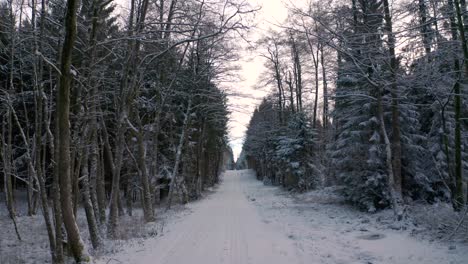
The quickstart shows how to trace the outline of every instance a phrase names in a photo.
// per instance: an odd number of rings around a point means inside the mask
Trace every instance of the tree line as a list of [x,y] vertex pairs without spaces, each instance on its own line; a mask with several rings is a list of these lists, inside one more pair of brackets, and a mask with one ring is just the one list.
[[406,205],[410,200],[439,201],[451,202],[456,211],[462,210],[467,201],[468,141],[468,111],[467,94],[468,66],[468,13],[465,1],[448,0],[389,1],[385,0],[311,1],[305,7],[289,6],[289,15],[285,23],[265,34],[256,47],[261,53],[267,69],[261,82],[273,90],[256,109],[250,122],[238,166],[256,169],[259,180],[301,190],[334,185],[341,186],[345,197],[359,208],[370,211],[391,207],[399,220],[405,215]]
[[[70,256],[78,262],[90,262],[90,256],[76,221],[81,206],[85,212],[92,248],[100,248],[106,239],[120,239],[119,218],[125,214],[132,215],[135,207],[141,207],[145,222],[155,221],[155,206],[163,198],[168,208],[173,200],[185,202],[198,198],[204,188],[217,183],[221,171],[232,164],[232,152],[228,145],[227,134],[228,109],[226,92],[219,85],[232,66],[228,63],[236,58],[233,39],[248,29],[249,17],[255,11],[245,3],[236,1],[172,0],[130,0],[127,8],[111,0],[19,1],[0,1],[0,140],[0,170],[3,175],[0,180],[9,214],[19,239],[23,236],[16,220],[18,214],[36,215],[39,210],[43,217],[49,240],[52,263],[64,263]],[[22,192],[26,193],[27,212],[18,212],[16,205],[21,202]]]

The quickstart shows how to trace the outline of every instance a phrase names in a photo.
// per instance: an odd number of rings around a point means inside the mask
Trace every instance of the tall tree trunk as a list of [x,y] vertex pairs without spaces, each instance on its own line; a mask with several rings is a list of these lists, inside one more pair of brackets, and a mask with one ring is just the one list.
[[67,3],[65,21],[65,36],[62,49],[60,71],[61,69],[60,84],[57,99],[58,141],[58,156],[61,158],[57,160],[58,164],[58,170],[60,177],[60,184],[61,204],[63,216],[63,221],[65,225],[72,254],[77,262],[89,262],[90,258],[81,237],[77,223],[73,211],[71,173],[70,150],[70,102],[70,88],[72,79],[71,70],[71,65],[72,53],[76,36],[76,27],[78,0],[68,0]]
[[403,198],[401,192],[398,191],[395,180],[394,168],[392,160],[393,155],[392,146],[386,129],[384,117],[383,105],[382,100],[381,91],[378,91],[377,109],[378,113],[379,124],[380,130],[381,135],[384,141],[386,158],[386,165],[388,181],[388,185],[390,193],[392,205],[395,215],[399,221],[402,219],[404,213],[403,208]]
[[[108,223],[108,232],[109,236],[115,238],[117,234],[118,222],[118,206],[120,202],[120,175],[123,158],[125,139],[126,126],[129,110],[129,103],[131,96],[136,90],[136,75],[133,71],[137,69],[139,53],[141,41],[132,39],[129,43],[127,51],[126,62],[120,86],[120,93],[119,97],[121,105],[117,115],[118,117],[116,147],[113,178],[112,183],[111,202]],[[148,8],[149,2],[148,0],[143,0],[138,14],[134,32],[137,34],[143,31],[145,24],[144,24]],[[135,6],[134,0],[132,0],[132,6],[130,14],[130,21],[133,21],[133,13]],[[131,28],[132,24],[130,23],[129,27]]]
[[89,155],[90,163],[89,174],[90,196],[91,201],[94,212],[95,217],[100,224],[99,217],[100,219],[100,205],[99,205],[97,192],[98,188],[98,167],[99,157],[97,135],[97,123],[94,116],[91,118],[95,121],[91,121],[91,131],[92,129],[90,144],[90,151]]
[[175,161],[171,177],[171,180],[169,188],[169,193],[167,206],[166,210],[170,209],[172,201],[173,194],[176,182],[178,175],[179,166],[181,161],[183,145],[184,145],[188,127],[190,122],[190,117],[192,109],[192,98],[190,98],[188,103],[187,110],[186,110],[182,129],[181,134],[177,148],[176,152]]
[[315,78],[315,87],[314,102],[313,119],[313,123],[312,127],[315,128],[316,128],[317,124],[317,119],[318,105],[318,101],[319,83],[319,73],[318,60],[315,60],[314,58],[314,64],[315,72],[314,70]]
[[284,94],[283,90],[283,85],[281,73],[280,64],[278,56],[278,51],[276,43],[275,44],[275,49],[274,53],[271,54],[271,59],[274,65],[275,73],[275,78],[277,86],[278,91],[278,95],[279,115],[279,119],[280,125],[284,125],[284,116],[283,99],[284,101],[283,94]]
[[8,97],[7,101],[9,102],[10,110],[13,116],[15,122],[18,128],[21,138],[26,149],[25,155],[28,167],[33,177],[38,184],[39,194],[40,194],[42,210],[47,232],[48,233],[49,241],[52,257],[54,259],[56,244],[55,237],[51,219],[50,220],[50,215],[45,180],[42,176],[38,178],[35,168],[32,156],[32,151],[27,137],[16,113],[13,107],[10,103],[10,99]]
[[[53,169],[53,181],[52,185],[53,199],[54,216],[55,228],[55,235],[56,247],[55,256],[53,260],[54,263],[59,264],[64,263],[63,244],[63,236],[62,231],[63,219],[61,206],[60,189],[60,184],[59,180],[60,176],[57,164],[58,163],[57,158],[59,154],[57,144],[58,146],[58,140],[53,134],[50,128],[51,126],[52,114],[50,110],[44,112],[48,113],[46,127],[47,137],[49,142],[49,146],[51,154],[51,160],[54,164]],[[56,134],[58,134],[58,124],[56,119],[55,130]],[[49,97],[52,98],[52,95]]]
[[323,126],[325,130],[327,129],[328,125],[329,108],[328,103],[328,88],[327,77],[325,61],[324,50],[324,46],[322,43],[320,46],[320,57],[322,69],[322,79],[323,87]]
[[42,64],[37,54],[43,50],[39,48],[42,46],[42,37],[43,31],[41,25],[41,44],[39,44],[37,39],[36,10],[36,2],[37,1],[33,0],[32,3],[31,13],[32,21],[34,45],[34,59],[32,64],[33,68],[33,84],[35,93],[34,94],[35,112],[34,110],[35,118],[35,154],[34,156],[37,175],[39,178],[44,177],[45,171],[42,170],[42,166],[41,161],[43,145],[42,139],[43,121],[43,90],[42,79],[43,75]]
[[[402,158],[400,118],[399,101],[399,97],[397,85],[397,80],[398,62],[396,57],[395,48],[396,43],[394,34],[393,32],[392,19],[388,0],[383,0],[384,10],[385,29],[388,37],[388,45],[390,61],[390,91],[392,99],[392,138],[391,142],[392,146],[392,154],[394,191],[397,192],[396,196],[402,196],[402,183],[403,185],[401,162]],[[397,216],[400,218],[403,216],[399,215]]]
[[[465,205],[465,198],[463,194],[463,174],[462,151],[461,128],[462,98],[461,85],[457,85],[454,92],[455,94],[455,186],[455,190],[454,197],[455,202],[454,204],[457,211],[461,210]],[[464,74],[462,83],[466,85],[468,78],[468,49],[464,21],[464,16],[466,16],[466,8],[462,10],[459,0],[454,0],[457,22],[458,30],[460,34],[461,43],[462,47],[464,63]]]
[[[98,137],[97,104],[99,103],[98,96],[98,86],[96,82],[95,67],[94,67],[96,59],[97,47],[96,43],[97,41],[97,32],[99,29],[99,25],[98,20],[101,15],[101,11],[105,7],[96,0],[93,3],[93,11],[92,24],[88,45],[90,48],[88,63],[89,66],[87,80],[87,87],[91,87],[90,92],[89,105],[91,119],[89,124],[90,130],[90,164],[89,175],[90,197],[93,206],[95,218],[97,219],[101,219],[100,205],[98,199],[98,162],[99,157],[98,144]],[[101,225],[102,222],[98,221]],[[105,217],[105,211],[104,213],[104,219]],[[108,2],[105,3],[107,6]]]
[[[105,184],[104,161],[104,154],[106,146],[103,146],[100,152],[98,149],[98,160],[99,160],[96,179],[96,193],[99,212],[98,217],[99,215],[99,221],[101,225],[105,224],[106,220],[106,212],[107,204],[106,197]],[[103,139],[98,142],[103,142]]]
[[[107,231],[110,238],[116,239],[118,234],[118,219],[119,213],[120,191],[120,177],[121,169],[123,158],[123,147],[125,139],[124,129],[123,121],[118,120],[117,136],[115,149],[115,161],[112,167],[112,182],[110,203],[110,207],[108,219]],[[110,144],[106,142],[106,150],[110,155],[110,159],[112,159]]]
[[[12,129],[11,114],[9,110],[6,115],[6,122],[2,120],[2,134],[0,134],[2,146],[0,148],[0,152],[2,159],[4,178],[4,189],[6,206],[9,214],[9,216],[12,221],[18,240],[22,241],[20,234],[18,230],[16,218],[16,212],[14,204],[13,195],[13,191],[11,177],[12,179],[11,163],[12,151],[11,147],[12,139]],[[4,134],[6,130],[6,134],[7,142],[4,142]],[[5,128],[5,124],[7,124],[8,128]]]
[[81,173],[82,197],[88,225],[89,232],[92,244],[95,249],[99,248],[102,242],[101,241],[100,233],[99,232],[92,202],[91,203],[91,198],[89,182],[89,163],[88,148],[86,144],[84,149]]
[[296,42],[293,36],[290,37],[291,41],[292,48],[293,66],[294,80],[296,87],[296,98],[297,110],[298,112],[302,112],[302,70],[299,53]]
[[421,33],[426,54],[427,55],[429,55],[431,51],[429,25],[427,21],[427,9],[426,5],[425,0],[418,0],[419,7],[418,12],[419,10],[420,25],[421,29]]
[[[310,37],[309,33],[306,28],[305,30],[307,39],[307,43],[309,47],[311,55],[312,55],[312,60],[314,68],[315,86],[314,107],[313,113],[312,128],[316,128],[317,121],[318,103],[319,80],[319,55],[320,43],[317,43],[317,47],[315,51],[312,43],[312,39]],[[316,31],[317,29],[317,25],[316,27]]]
[[292,113],[295,113],[294,100],[294,90],[293,83],[292,79],[291,72],[287,72],[289,73],[289,78],[286,79],[286,82],[288,85],[290,92],[289,98],[290,102],[290,108]]
[[[3,150],[2,159],[4,175],[4,184],[6,199],[6,204],[9,215],[14,225],[18,240],[22,240],[17,228],[16,217],[16,211],[14,207],[13,190],[11,181],[12,173],[12,130],[13,125],[12,120],[13,109],[7,109],[7,112],[5,116],[6,122],[2,121],[2,134],[0,134],[2,147],[1,146],[0,151]],[[15,21],[13,6],[13,1],[9,1],[8,4],[10,15],[10,23],[9,27],[10,33],[10,41],[9,58],[10,68],[8,82],[8,91],[3,91],[6,93],[8,100],[7,104],[10,104],[9,95],[14,92],[14,84],[13,80],[14,76],[15,44],[16,37],[14,20]],[[3,133],[6,133],[7,142],[4,142]],[[32,181],[28,181],[28,189],[32,186]],[[6,124],[7,128],[4,128]],[[29,200],[28,202],[28,208],[29,206]],[[13,108],[13,106],[9,107]]]
[[143,195],[144,217],[146,222],[151,222],[155,220],[154,217],[152,190],[151,191],[150,181],[148,176],[148,172],[146,164],[146,148],[144,138],[144,130],[142,122],[139,117],[139,113],[137,111],[136,116],[139,127],[139,131],[137,131],[138,156],[137,160],[139,165],[139,169],[140,179],[142,184],[143,190]]
[[[461,185],[457,187],[457,177],[458,179],[456,164],[454,170],[452,170],[452,164],[448,163],[448,174],[455,178],[451,179],[452,197],[452,203],[455,210],[460,210],[461,208],[459,203],[457,200],[457,193],[461,190]],[[452,12],[452,15],[449,17],[450,21],[451,35],[453,43],[457,43],[459,39],[457,29],[458,29],[456,10],[453,0],[448,0],[448,4],[449,8]],[[461,77],[461,67],[459,58],[456,56],[454,56],[454,71],[456,75],[455,79],[454,88],[454,92],[456,95],[460,93]],[[448,141],[446,144],[446,154],[450,156],[448,149]],[[449,162],[450,160],[449,156],[447,156],[447,161]],[[456,123],[455,132],[457,129],[457,125]],[[456,99],[454,104],[457,104]],[[457,107],[455,105],[455,112],[456,110]],[[455,143],[457,140],[455,138]],[[457,154],[454,155],[457,156]]]

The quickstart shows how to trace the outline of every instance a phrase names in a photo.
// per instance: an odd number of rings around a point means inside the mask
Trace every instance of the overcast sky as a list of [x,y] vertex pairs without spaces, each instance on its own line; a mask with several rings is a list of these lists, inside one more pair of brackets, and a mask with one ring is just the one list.
[[[248,97],[229,97],[230,110],[232,111],[231,118],[229,125],[229,131],[230,143],[233,149],[236,158],[241,151],[246,128],[253,112],[255,108],[263,97],[267,94],[267,89],[260,87],[256,88],[260,74],[264,72],[263,61],[255,51],[250,52],[244,51],[239,62],[241,69],[239,74],[242,79],[241,83],[230,84],[231,88],[235,91],[248,95]],[[287,10],[285,5],[286,1],[282,0],[251,0],[252,7],[256,5],[262,7],[256,16],[256,21],[257,27],[253,29],[249,36],[249,40],[254,42],[269,28],[285,20],[287,16]]]

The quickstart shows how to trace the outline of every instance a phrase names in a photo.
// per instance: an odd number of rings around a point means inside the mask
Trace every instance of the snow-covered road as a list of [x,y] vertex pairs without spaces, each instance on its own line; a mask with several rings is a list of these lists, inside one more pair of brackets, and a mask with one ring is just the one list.
[[[263,186],[261,182],[256,181],[252,171],[229,171],[225,173],[223,182],[217,191],[203,200],[190,205],[192,213],[166,225],[163,235],[147,240],[143,245],[127,248],[113,256],[100,259],[98,263],[179,264],[285,264],[312,263],[323,264],[327,263],[340,264],[359,263],[363,264],[380,263],[391,264],[420,263],[461,264],[468,259],[468,253],[462,248],[450,249],[445,245],[418,241],[404,233],[400,233],[392,230],[377,230],[378,233],[373,232],[372,222],[367,222],[345,210],[317,210],[321,207],[306,208],[295,206],[293,199],[278,195],[277,188]],[[357,225],[362,221],[367,226],[365,230]]]
[[193,205],[193,213],[189,215],[180,222],[173,226],[169,225],[163,236],[145,244],[144,250],[137,252],[124,252],[113,257],[123,263],[182,264],[187,263],[198,264],[220,264],[224,263],[237,264],[273,264],[300,263],[292,241],[285,236],[277,232],[263,222],[255,207],[243,193],[244,182],[255,179],[247,179],[248,175],[234,171],[227,171],[224,176],[224,181],[216,192],[201,202]]

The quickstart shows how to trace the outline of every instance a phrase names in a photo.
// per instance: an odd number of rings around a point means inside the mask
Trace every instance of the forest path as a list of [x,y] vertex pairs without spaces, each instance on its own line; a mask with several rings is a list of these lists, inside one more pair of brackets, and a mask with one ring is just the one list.
[[298,198],[277,187],[263,185],[262,181],[257,181],[253,172],[248,170],[241,171],[227,171],[224,175],[223,180],[216,192],[197,202],[187,205],[191,212],[164,225],[164,232],[156,237],[146,240],[143,245],[128,246],[122,251],[111,257],[99,259],[97,263],[180,264],[308,264],[409,264],[463,264],[468,258],[468,247],[459,244],[455,248],[443,243],[432,243],[409,236],[409,231],[398,231],[390,229],[377,221],[375,216],[360,212],[339,202],[333,201],[333,195],[319,191],[307,193]]
[[201,201],[190,206],[193,212],[179,222],[165,228],[163,235],[146,244],[143,250],[118,254],[110,259],[110,263],[167,264],[201,263],[206,264],[290,264],[303,263],[297,258],[296,250],[291,240],[285,235],[279,233],[262,220],[255,207],[248,198],[244,191],[244,187],[250,182],[255,181],[251,174],[246,171],[228,171],[224,173],[223,181],[216,192]]

